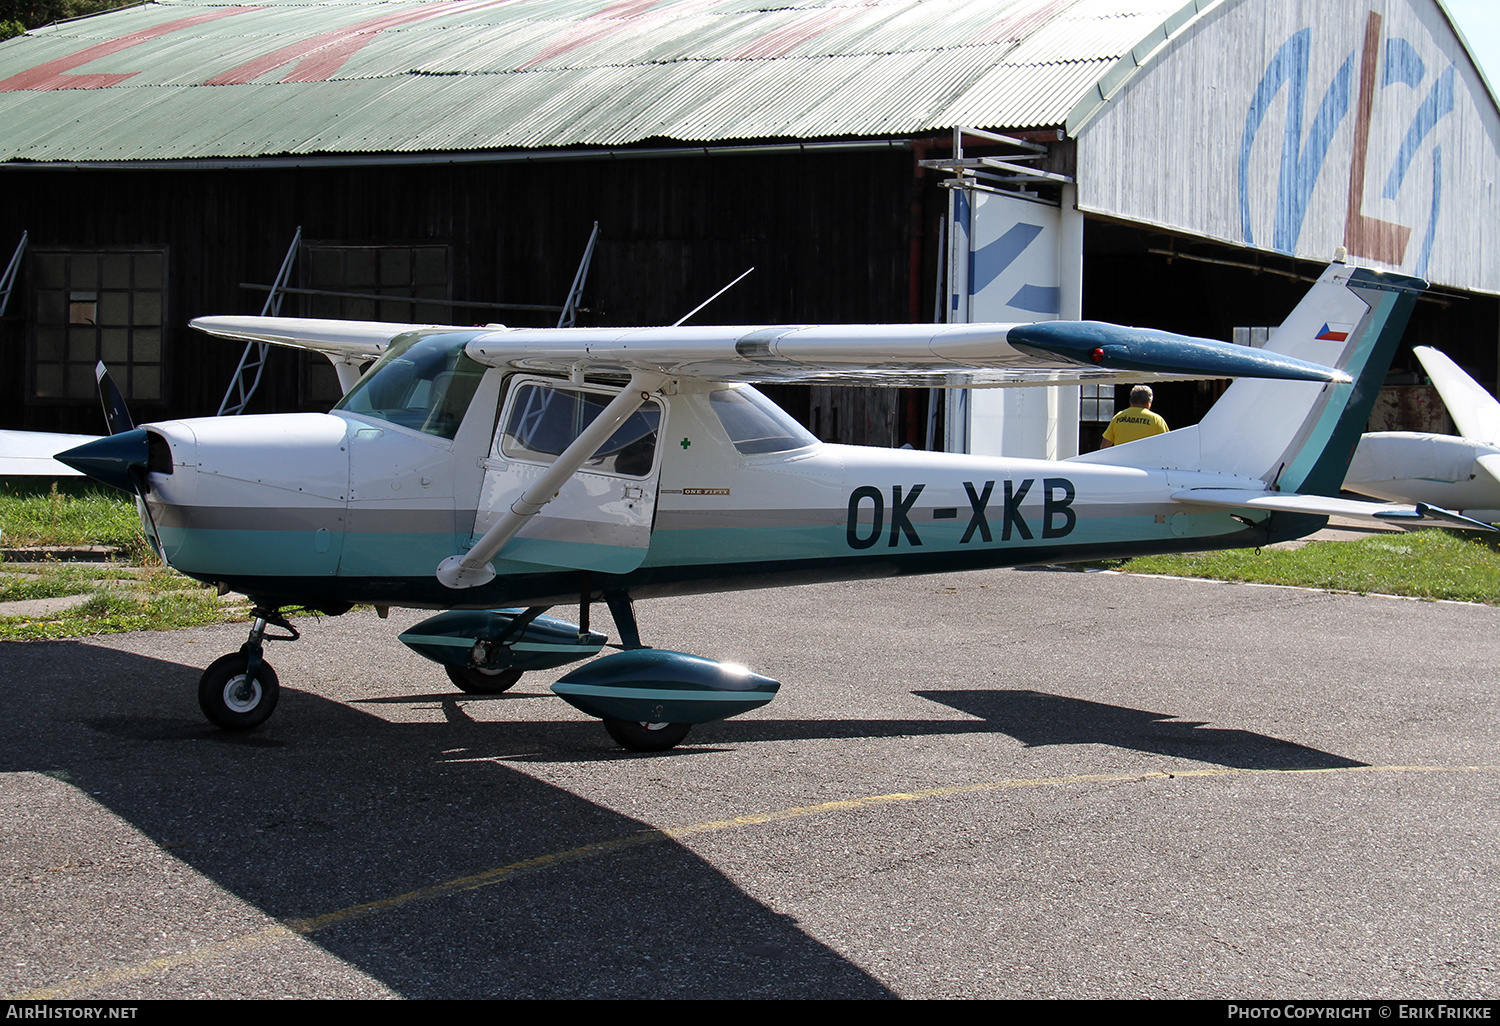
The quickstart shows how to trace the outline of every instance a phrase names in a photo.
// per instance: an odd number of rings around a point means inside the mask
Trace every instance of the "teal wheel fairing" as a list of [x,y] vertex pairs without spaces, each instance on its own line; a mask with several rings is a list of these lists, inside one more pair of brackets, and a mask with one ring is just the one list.
[[[550,616],[538,616],[518,631],[513,622],[527,611],[518,607],[493,610],[452,610],[430,617],[399,635],[399,639],[415,652],[441,665],[459,667],[482,665],[488,669],[538,670],[555,668],[597,654],[608,639],[605,635],[591,631],[583,632],[577,625]],[[484,653],[484,658],[476,662],[474,655],[477,645]]]
[[552,686],[553,691],[580,711],[602,719],[650,723],[701,723],[721,719],[757,708],[772,700],[781,686],[777,681],[734,665],[669,650],[640,649],[617,653],[575,669]]

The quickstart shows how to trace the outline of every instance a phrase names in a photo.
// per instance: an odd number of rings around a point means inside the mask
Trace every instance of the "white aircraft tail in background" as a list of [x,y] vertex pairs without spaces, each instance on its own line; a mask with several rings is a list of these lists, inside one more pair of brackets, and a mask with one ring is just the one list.
[[1500,402],[1439,350],[1419,346],[1413,350],[1436,387],[1462,437],[1422,432],[1376,432],[1363,435],[1344,482],[1346,490],[1384,500],[1432,503],[1490,523],[1500,521]]

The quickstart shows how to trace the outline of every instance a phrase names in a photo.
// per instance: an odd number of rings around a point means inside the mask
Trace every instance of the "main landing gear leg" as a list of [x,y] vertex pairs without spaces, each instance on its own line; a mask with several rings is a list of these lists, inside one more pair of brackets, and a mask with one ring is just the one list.
[[[251,730],[266,721],[275,709],[279,696],[279,683],[273,668],[263,658],[263,642],[296,640],[300,634],[279,612],[278,608],[256,605],[252,611],[252,624],[248,639],[238,652],[228,654],[213,662],[202,674],[199,685],[200,707],[208,719],[221,728],[232,730]],[[266,634],[267,626],[281,627],[285,634]]]
[[624,591],[606,591],[603,597],[614,619],[622,648],[628,651],[647,647],[641,643],[638,626],[633,609],[633,603],[628,593]]
[[[692,725],[688,723],[654,722],[643,722],[605,719],[605,729],[616,743],[631,751],[658,752],[669,750],[682,742]],[[628,651],[647,648],[642,644],[631,598],[626,591],[606,591],[603,597],[614,619],[622,649]]]

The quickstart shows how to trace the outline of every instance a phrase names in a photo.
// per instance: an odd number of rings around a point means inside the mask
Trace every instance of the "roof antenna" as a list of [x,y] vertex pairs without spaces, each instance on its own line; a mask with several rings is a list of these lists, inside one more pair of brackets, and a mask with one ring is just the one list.
[[756,268],[752,266],[685,315],[677,321],[673,323],[672,327],[680,326],[688,319],[708,305],[731,288]]

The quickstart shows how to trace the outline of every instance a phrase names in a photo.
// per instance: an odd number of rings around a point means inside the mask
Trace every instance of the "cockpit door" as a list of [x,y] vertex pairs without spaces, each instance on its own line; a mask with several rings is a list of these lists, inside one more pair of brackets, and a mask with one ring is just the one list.
[[[496,561],[624,574],[640,565],[648,550],[655,511],[660,470],[659,435],[666,414],[665,401],[658,397],[647,401],[501,550]],[[474,539],[480,538],[543,473],[576,436],[592,421],[619,390],[542,378],[519,377],[512,380],[488,459],[474,527]]]

